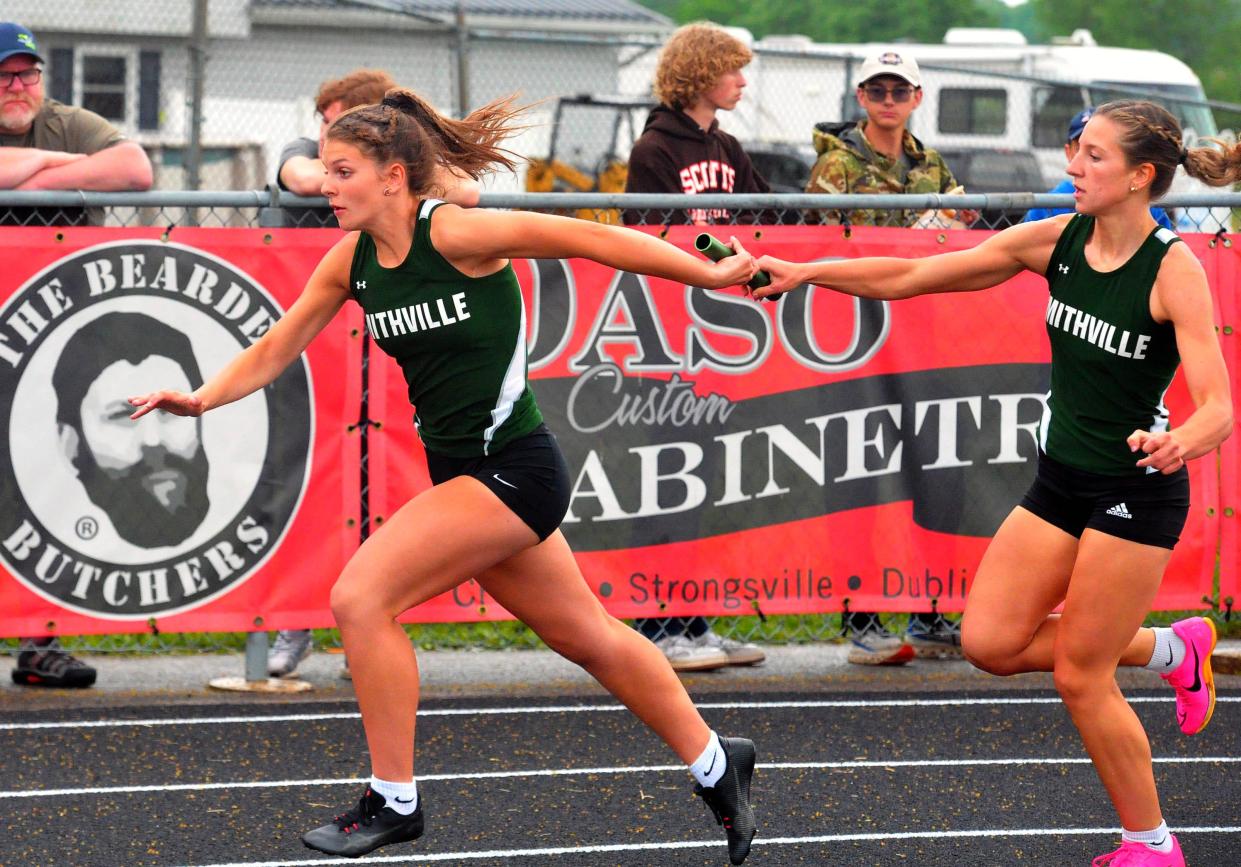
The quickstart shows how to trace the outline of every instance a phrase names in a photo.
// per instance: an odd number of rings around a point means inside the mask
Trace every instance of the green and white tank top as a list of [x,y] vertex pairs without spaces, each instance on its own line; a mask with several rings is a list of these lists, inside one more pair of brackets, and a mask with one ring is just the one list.
[[1156,323],[1150,313],[1150,295],[1162,261],[1171,245],[1181,239],[1172,231],[1156,227],[1130,259],[1112,272],[1097,272],[1088,264],[1083,250],[1096,221],[1089,215],[1076,215],[1065,225],[1045,273],[1051,290],[1045,318],[1051,346],[1051,385],[1040,430],[1042,451],[1059,462],[1089,472],[1112,476],[1142,474],[1125,440],[1134,430],[1167,431],[1169,422],[1164,397],[1180,360],[1172,323]]
[[464,275],[435,250],[431,241],[431,219],[441,200],[426,200],[420,204],[411,248],[405,260],[393,269],[379,265],[373,238],[361,232],[350,270],[351,293],[364,310],[367,331],[378,346],[400,364],[415,411],[414,421],[426,450],[447,456],[468,457],[497,453],[509,442],[532,431],[543,420],[527,381],[526,320],[519,286],[511,264],[493,274],[477,278]]

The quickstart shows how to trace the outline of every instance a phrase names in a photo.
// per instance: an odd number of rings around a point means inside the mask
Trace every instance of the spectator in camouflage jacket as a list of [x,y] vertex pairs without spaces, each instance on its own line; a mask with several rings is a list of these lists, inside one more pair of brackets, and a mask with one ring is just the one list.
[[[865,122],[815,126],[814,143],[819,156],[806,189],[809,193],[855,194],[947,193],[958,185],[939,153],[922,145],[906,128],[909,117],[921,102],[920,74],[916,62],[892,50],[864,60],[857,78],[857,100],[867,115]],[[927,659],[960,657],[959,634],[936,613],[911,615],[905,637],[888,634],[874,614],[854,611],[846,614],[844,622],[853,643],[846,658],[851,664],[900,665],[919,655]],[[917,210],[863,210],[829,211],[819,215],[822,222],[885,226],[914,226],[922,214]]]
[[[850,194],[948,193],[958,184],[939,153],[925,146],[906,129],[909,117],[923,99],[917,62],[890,50],[864,61],[857,80],[857,101],[867,115],[866,121],[815,125],[814,146],[819,155],[807,186],[807,193]],[[919,210],[870,210],[828,211],[819,215],[822,223],[848,222],[855,225],[912,226],[918,221]]]

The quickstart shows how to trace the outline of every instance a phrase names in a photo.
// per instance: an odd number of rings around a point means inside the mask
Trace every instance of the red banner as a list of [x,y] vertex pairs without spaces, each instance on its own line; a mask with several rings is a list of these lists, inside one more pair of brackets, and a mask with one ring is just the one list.
[[[894,303],[858,300],[819,289],[798,291],[770,305],[574,261],[516,262],[529,316],[530,375],[543,412],[566,454],[573,476],[573,499],[563,529],[590,584],[617,616],[818,612],[840,610],[959,610],[988,539],[1029,485],[1047,382],[1046,281],[1028,273],[986,292],[936,295]],[[340,234],[327,230],[206,230],[9,229],[0,234],[0,373],[10,468],[4,474],[5,515],[0,520],[0,631],[8,634],[251,629],[331,625],[328,590],[358,540],[361,318],[353,304],[311,346],[305,358],[263,393],[193,420],[128,422],[114,398],[156,386],[193,387],[257,337],[290,305],[321,255]],[[429,483],[400,370],[372,347],[369,368],[369,505],[377,525]],[[923,256],[973,246],[990,233],[823,228],[747,229],[746,246],[792,259],[874,255]],[[1234,522],[1221,519],[1216,465],[1208,459],[1191,464],[1193,509],[1157,602],[1163,608],[1198,608],[1210,591],[1220,533],[1236,553]],[[507,617],[469,581],[407,615],[426,622]],[[1236,253],[1207,247],[1210,236],[1186,238],[1231,306]],[[1237,493],[1235,441],[1224,453],[1224,490]],[[1175,424],[1192,408],[1180,382],[1169,397]],[[668,239],[689,249],[692,230],[674,227]]]
[[326,622],[327,590],[357,543],[357,437],[346,433],[360,403],[358,313],[352,309],[335,321],[300,360],[263,392],[193,420],[158,414],[130,423],[124,397],[158,387],[193,388],[262,334],[293,301],[337,232],[214,229],[136,230],[10,228],[0,232],[3,284],[0,288],[0,422],[7,451],[1,481],[0,558],[7,573],[0,581],[0,627],[5,635],[142,631],[239,630]]
[[[614,272],[592,263],[522,262],[519,269],[531,314],[531,375],[544,414],[561,442],[575,476],[572,508],[563,527],[587,579],[612,612],[620,616],[805,612],[839,610],[959,610],[988,538],[1023,494],[1032,476],[1049,354],[1043,318],[1048,296],[1044,279],[1028,273],[987,292],[929,296],[893,304],[856,300],[821,290],[796,293],[773,305]],[[793,259],[873,255],[923,256],[968,247],[986,235],[858,229],[847,240],[839,229],[789,228],[750,233],[748,247]],[[1209,459],[1192,465],[1193,510],[1158,599],[1161,608],[1198,608],[1209,591],[1218,536],[1217,483]],[[498,613],[472,584],[411,611],[410,620],[492,619]],[[391,467],[417,451],[398,373],[390,367],[381,372],[400,423],[387,418],[381,448],[399,452]],[[379,487],[377,513],[390,513],[426,480],[417,461]],[[1182,382],[1168,396],[1176,423],[1192,409]],[[673,229],[668,239],[688,248],[692,230]],[[1209,257],[1205,237],[1190,239],[1196,253]]]

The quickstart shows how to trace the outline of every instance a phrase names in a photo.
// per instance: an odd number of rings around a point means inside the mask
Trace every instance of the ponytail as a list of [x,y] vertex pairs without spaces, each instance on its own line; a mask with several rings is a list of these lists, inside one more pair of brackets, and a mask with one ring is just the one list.
[[1224,186],[1235,183],[1241,183],[1241,141],[1230,143],[1220,139],[1208,139],[1219,147],[1201,147],[1189,149],[1183,152],[1182,162],[1188,175],[1214,187]]
[[421,195],[430,188],[437,164],[477,179],[498,167],[514,170],[522,157],[500,146],[504,140],[525,127],[515,121],[526,108],[514,106],[515,94],[495,100],[472,112],[460,121],[443,116],[413,91],[401,88],[389,89],[379,104],[359,107],[344,113],[329,128],[326,138],[353,144],[377,162],[383,164],[395,162],[405,165],[410,193]]

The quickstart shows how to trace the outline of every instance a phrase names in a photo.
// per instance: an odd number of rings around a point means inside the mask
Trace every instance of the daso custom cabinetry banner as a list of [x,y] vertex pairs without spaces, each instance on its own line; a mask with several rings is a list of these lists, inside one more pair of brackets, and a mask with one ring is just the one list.
[[[787,613],[839,610],[960,610],[986,544],[1034,477],[1037,433],[1048,383],[1047,292],[1045,279],[1028,273],[986,292],[935,295],[892,303],[856,299],[814,287],[791,293],[777,303],[755,303],[734,290],[715,292],[613,271],[586,261],[517,262],[530,309],[530,371],[539,403],[575,474],[571,509],[562,528],[593,588],[616,615]],[[840,227],[737,228],[749,250],[800,260],[861,256],[924,256],[970,247],[992,233],[856,228],[847,239]],[[1219,525],[1215,461],[1209,458],[1192,464],[1194,508],[1158,600],[1163,607],[1198,608],[1210,590]],[[413,434],[397,370],[381,364],[372,383],[387,425],[375,444],[388,471],[376,478],[376,512],[387,515],[426,479]],[[495,605],[473,584],[424,605],[411,619],[467,619],[496,617]],[[1176,424],[1192,406],[1179,379],[1168,398]],[[694,230],[676,227],[666,237],[691,250]],[[1211,257],[1205,237],[1191,239],[1196,253]],[[714,227],[725,240],[730,227]]]

